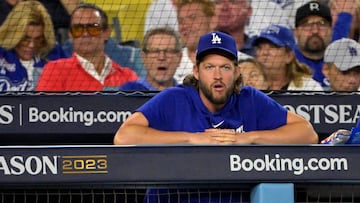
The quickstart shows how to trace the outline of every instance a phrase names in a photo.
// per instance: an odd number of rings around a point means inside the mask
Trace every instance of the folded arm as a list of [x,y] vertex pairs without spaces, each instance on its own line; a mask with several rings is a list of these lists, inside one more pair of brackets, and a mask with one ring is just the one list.
[[246,142],[248,144],[318,144],[318,135],[314,130],[310,122],[306,121],[305,119],[294,113],[289,111],[288,113],[286,125],[273,130],[257,131],[248,132],[243,134],[239,134],[238,140],[235,142],[240,143]]
[[145,144],[220,144],[210,135],[213,133],[208,133],[204,132],[200,133],[195,133],[175,131],[163,131],[152,128],[149,127],[148,121],[144,115],[139,112],[137,112],[132,115],[121,125],[114,138],[114,144],[119,145]]

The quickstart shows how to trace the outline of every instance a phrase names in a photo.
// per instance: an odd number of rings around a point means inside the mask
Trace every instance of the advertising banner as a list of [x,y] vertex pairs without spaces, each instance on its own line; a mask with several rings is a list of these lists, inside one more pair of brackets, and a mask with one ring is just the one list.
[[[34,95],[30,94],[18,95],[0,95],[0,131],[4,134],[101,134],[108,134],[114,135],[119,126],[140,106],[152,97],[155,94],[129,94],[111,93],[107,94],[103,93],[95,94],[42,94]],[[340,94],[308,93],[290,93],[282,94],[268,93],[268,95],[288,109],[302,116],[311,122],[318,133],[328,135],[339,129],[346,129],[351,130],[355,125],[360,113],[360,94]]]

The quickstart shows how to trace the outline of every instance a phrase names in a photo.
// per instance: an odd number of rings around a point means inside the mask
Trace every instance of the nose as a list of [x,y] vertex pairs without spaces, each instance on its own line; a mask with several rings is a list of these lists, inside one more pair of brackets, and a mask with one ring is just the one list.
[[314,24],[311,26],[311,32],[314,33],[318,33],[320,29],[318,25]]
[[35,47],[35,41],[34,40],[30,40],[27,46],[30,47]]
[[271,49],[264,47],[260,47],[262,48],[258,47],[257,50],[257,55],[261,55],[259,56],[263,55],[267,55],[271,52],[268,51]]
[[220,67],[216,67],[215,69],[214,67],[214,73],[213,71],[214,79],[216,79],[218,80],[222,78],[221,68]]
[[349,73],[348,74],[349,78],[348,76],[348,82],[351,83],[355,83],[359,81],[360,79],[360,74],[354,71]]
[[158,57],[157,56],[158,60],[165,60],[166,58],[166,50],[159,50]]

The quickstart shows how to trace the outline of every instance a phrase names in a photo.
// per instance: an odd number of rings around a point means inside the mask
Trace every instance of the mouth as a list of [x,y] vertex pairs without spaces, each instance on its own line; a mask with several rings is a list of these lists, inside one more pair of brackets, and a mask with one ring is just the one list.
[[160,71],[166,71],[168,69],[165,67],[158,67],[157,70]]
[[214,90],[219,92],[224,90],[225,89],[225,85],[222,83],[219,82],[214,84],[213,85]]

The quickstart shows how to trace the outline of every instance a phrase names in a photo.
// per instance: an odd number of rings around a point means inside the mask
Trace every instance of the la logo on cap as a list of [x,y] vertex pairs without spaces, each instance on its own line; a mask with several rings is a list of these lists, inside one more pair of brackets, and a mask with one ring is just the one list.
[[212,44],[221,44],[221,39],[216,33],[212,33]]
[[358,54],[356,48],[355,48],[351,46],[349,46],[348,49],[351,56],[358,56]]

